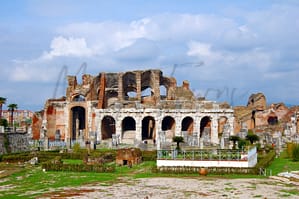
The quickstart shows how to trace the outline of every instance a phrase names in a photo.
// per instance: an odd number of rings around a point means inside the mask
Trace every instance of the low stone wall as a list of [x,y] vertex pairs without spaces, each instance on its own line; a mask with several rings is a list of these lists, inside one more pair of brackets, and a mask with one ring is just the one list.
[[0,154],[5,154],[9,152],[12,153],[20,152],[29,150],[29,140],[27,134],[28,133],[0,133]]

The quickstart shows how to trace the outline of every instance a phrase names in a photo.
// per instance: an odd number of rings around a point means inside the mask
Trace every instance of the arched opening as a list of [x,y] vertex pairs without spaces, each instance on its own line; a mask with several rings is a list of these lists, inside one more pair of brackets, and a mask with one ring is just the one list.
[[227,117],[223,116],[221,116],[218,120],[218,136],[221,136],[223,133],[225,124],[227,123],[228,119]]
[[193,134],[194,122],[193,118],[192,118],[188,116],[189,117],[185,117],[182,121],[181,127],[181,131],[186,131],[188,135],[192,135]]
[[135,139],[136,123],[134,118],[130,117],[125,117],[122,121],[122,142],[125,143],[129,144],[133,144]]
[[151,87],[149,87],[145,88],[143,91],[142,89],[141,96],[142,98],[145,97],[151,96],[152,95],[152,91]]
[[163,101],[164,100],[167,98],[167,89],[164,85],[160,85],[160,97]]
[[109,116],[106,116],[102,119],[101,126],[102,140],[108,139],[112,138],[112,134],[115,134],[115,121],[113,117]]
[[168,139],[173,139],[171,138],[175,136],[175,122],[174,118],[170,116],[167,116],[163,118],[162,123],[162,130],[166,132],[165,135],[167,140]]
[[155,129],[156,131],[155,125],[155,121],[153,117],[149,116],[145,117],[142,121],[142,140],[152,139],[155,140],[156,134]]
[[106,90],[105,99],[106,97],[105,101],[106,103],[105,107],[110,107],[114,105],[116,101],[117,103],[118,99],[118,92],[114,90],[108,90],[107,92]]
[[82,139],[84,138],[85,128],[86,124],[85,123],[86,116],[85,118],[85,108],[84,108],[80,106],[76,106],[76,107],[71,108],[71,116],[72,120],[71,128],[71,138],[72,140],[76,140],[80,138]]
[[277,116],[269,116],[267,122],[268,120],[268,124],[271,125],[277,125],[278,124],[278,120]]
[[208,137],[206,136],[210,137],[211,135],[211,120],[209,116],[206,116],[202,118],[200,124],[200,137]]
[[123,75],[123,88],[125,100],[136,100],[137,96],[137,89],[136,78],[136,74],[132,72],[128,72]]
[[85,101],[85,96],[81,95],[77,95],[73,97],[72,101],[77,102]]

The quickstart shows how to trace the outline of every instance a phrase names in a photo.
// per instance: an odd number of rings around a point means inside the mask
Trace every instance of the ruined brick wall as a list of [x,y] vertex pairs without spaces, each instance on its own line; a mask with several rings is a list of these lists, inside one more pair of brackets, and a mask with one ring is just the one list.
[[40,131],[42,127],[42,119],[41,115],[43,114],[43,112],[39,114],[34,114],[32,120],[32,137],[33,135],[32,139],[35,140],[39,140],[40,138]]

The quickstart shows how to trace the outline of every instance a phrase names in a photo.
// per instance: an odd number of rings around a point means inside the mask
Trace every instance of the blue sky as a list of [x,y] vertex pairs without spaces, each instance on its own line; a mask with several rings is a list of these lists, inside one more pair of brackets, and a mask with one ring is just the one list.
[[[100,72],[118,72],[130,70],[157,68],[162,70],[165,76],[171,75],[174,65],[177,65],[173,75],[177,80],[179,86],[184,79],[189,79],[191,88],[197,96],[203,96],[210,100],[221,101],[226,101],[233,105],[246,105],[248,97],[253,93],[262,92],[266,95],[268,103],[284,102],[288,104],[299,104],[299,89],[298,85],[299,69],[299,4],[296,0],[282,1],[234,1],[166,0],[162,1],[128,0],[119,1],[115,0],[106,1],[94,0],[81,1],[61,0],[12,0],[1,2],[0,11],[0,96],[7,98],[7,104],[17,103],[20,109],[28,109],[36,111],[43,108],[45,100],[54,96],[59,97],[64,95],[65,81],[61,81],[56,94],[55,89],[61,69],[66,64],[68,75],[78,74],[78,80],[82,74],[78,70],[83,63],[87,64],[86,72],[95,76]],[[200,67],[195,65],[203,62]],[[183,63],[196,63],[187,65]]]

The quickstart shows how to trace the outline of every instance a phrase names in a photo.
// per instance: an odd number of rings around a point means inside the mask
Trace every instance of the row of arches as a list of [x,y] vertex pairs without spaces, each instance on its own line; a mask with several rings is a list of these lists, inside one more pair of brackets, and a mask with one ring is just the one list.
[[[156,139],[156,133],[161,130],[166,132],[166,137],[171,139],[175,135],[177,124],[176,120],[171,116],[165,116],[161,122],[161,126],[157,126],[157,122],[153,116],[145,116],[141,121],[141,139],[143,140]],[[199,136],[201,137],[205,134],[211,135],[211,116],[206,116],[200,119],[200,125],[199,129],[195,129],[195,122],[193,118],[189,116],[187,116],[182,119],[179,131],[184,132],[191,136],[195,132],[199,132]],[[71,120],[72,124],[71,125],[72,129],[71,133],[71,137],[73,140],[77,139],[81,132],[86,129],[86,109],[80,106],[75,107],[71,108]],[[116,122],[113,116],[107,115],[102,118],[100,128],[101,140],[111,139],[113,134],[116,134]],[[121,128],[121,133],[122,139],[134,139],[136,130],[136,121],[132,116],[128,116],[123,118],[120,124]],[[222,133],[224,124],[228,121],[226,117],[220,117],[218,121],[218,133]]]
[[[156,123],[154,117],[150,116],[147,116],[142,119],[142,126],[141,130],[142,140],[152,139],[156,139],[156,134],[157,128]],[[115,126],[116,124],[115,119],[111,116],[105,116],[101,122],[101,130],[102,140],[109,139],[113,137],[111,136],[117,132]],[[175,134],[176,122],[174,118],[170,116],[163,117],[160,130],[168,132],[169,137],[173,137]],[[122,134],[122,138],[126,137],[126,133],[129,132],[136,131],[136,122],[134,118],[130,116],[126,116],[121,123]],[[194,120],[191,116],[187,116],[182,120],[181,125],[181,131],[184,131],[191,136],[194,131]],[[201,119],[200,126],[200,135],[201,137],[206,128],[209,134],[211,133],[211,118],[208,116],[206,116]]]

